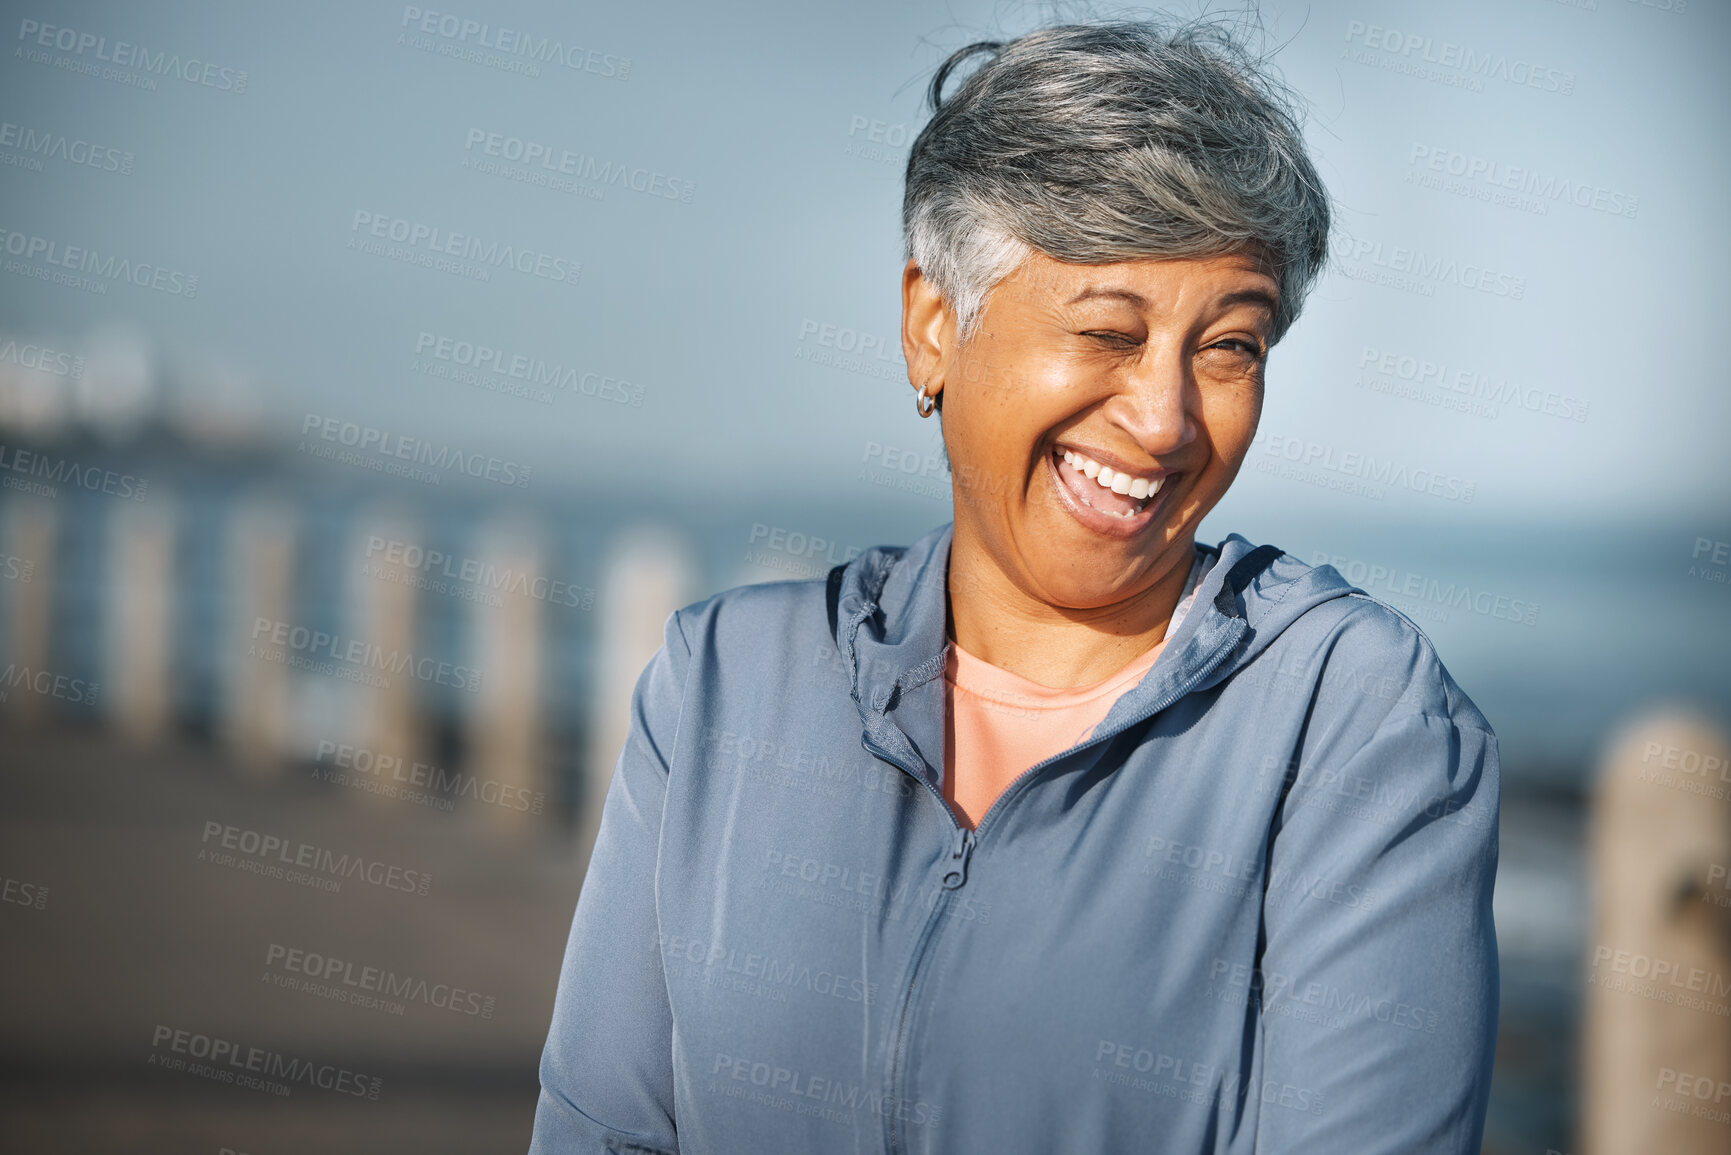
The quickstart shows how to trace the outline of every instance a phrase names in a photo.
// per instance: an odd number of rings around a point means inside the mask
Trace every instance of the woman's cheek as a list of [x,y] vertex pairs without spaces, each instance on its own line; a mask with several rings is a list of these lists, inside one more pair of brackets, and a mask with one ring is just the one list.
[[1234,466],[1243,460],[1251,447],[1260,417],[1263,395],[1260,384],[1217,390],[1203,407],[1204,432],[1218,456]]

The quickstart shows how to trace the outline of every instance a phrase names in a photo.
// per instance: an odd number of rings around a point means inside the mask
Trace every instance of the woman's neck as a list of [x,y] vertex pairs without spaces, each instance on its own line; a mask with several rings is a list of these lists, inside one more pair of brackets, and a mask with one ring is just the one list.
[[1194,547],[1172,551],[1173,559],[1152,584],[1121,601],[1100,607],[1074,608],[1054,606],[1014,582],[985,550],[962,538],[952,538],[947,582],[949,638],[971,655],[1038,684],[1058,688],[1091,685],[1119,671],[1162,640],[1188,580]]

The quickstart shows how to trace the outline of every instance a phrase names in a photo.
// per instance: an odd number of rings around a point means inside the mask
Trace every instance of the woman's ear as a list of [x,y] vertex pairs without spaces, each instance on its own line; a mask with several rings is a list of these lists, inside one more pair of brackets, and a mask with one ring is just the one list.
[[933,398],[940,409],[949,341],[955,329],[948,307],[934,284],[926,278],[916,263],[910,260],[904,268],[902,287],[903,308],[901,338],[910,384]]

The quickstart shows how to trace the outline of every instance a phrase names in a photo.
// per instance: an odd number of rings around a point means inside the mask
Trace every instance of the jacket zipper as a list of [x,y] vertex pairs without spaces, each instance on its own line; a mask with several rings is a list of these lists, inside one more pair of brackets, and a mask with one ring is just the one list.
[[1199,667],[1196,673],[1159,698],[1151,708],[1103,733],[1092,734],[1088,740],[1048,758],[1024,771],[1000,794],[973,830],[962,826],[938,789],[915,769],[873,740],[869,732],[862,733],[862,744],[871,753],[910,774],[923,785],[949,819],[953,828],[949,868],[919,936],[897,1013],[886,1086],[889,1106],[885,1113],[886,1148],[890,1155],[899,1155],[904,1150],[896,1115],[906,1042],[907,1022],[926,956],[953,891],[964,884],[972,851],[993,820],[1040,772],[1060,760],[1105,741],[1171,706],[1213,672],[1221,656],[1235,648],[1243,634],[1242,628],[1221,641]]
[[940,889],[921,929],[896,1015],[894,1032],[890,1042],[890,1063],[886,1078],[885,1142],[887,1151],[894,1155],[903,1150],[897,1117],[908,1019],[926,953],[950,899],[951,892],[963,884],[975,839],[974,832],[961,825],[939,791],[922,775],[878,744],[866,732],[862,741],[868,751],[908,773],[921,782],[949,819],[953,828],[948,866]]

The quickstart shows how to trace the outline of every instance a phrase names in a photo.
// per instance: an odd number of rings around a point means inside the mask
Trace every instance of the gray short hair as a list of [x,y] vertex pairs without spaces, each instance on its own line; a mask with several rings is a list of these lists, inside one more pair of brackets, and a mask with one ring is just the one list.
[[[1326,261],[1330,214],[1327,194],[1304,148],[1293,95],[1217,23],[1199,22],[1166,28],[1146,21],[1050,26],[1007,42],[978,42],[952,53],[935,74],[928,93],[933,115],[910,149],[903,204],[905,258],[915,262],[956,314],[960,340],[968,340],[991,289],[1036,250],[1063,262],[1098,264],[1144,257],[1204,256],[1259,245],[1273,263],[1281,294],[1272,340],[1285,333]],[[990,57],[946,100],[941,89],[956,66],[981,53]]]

